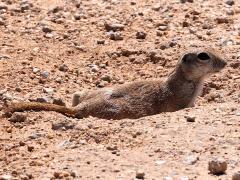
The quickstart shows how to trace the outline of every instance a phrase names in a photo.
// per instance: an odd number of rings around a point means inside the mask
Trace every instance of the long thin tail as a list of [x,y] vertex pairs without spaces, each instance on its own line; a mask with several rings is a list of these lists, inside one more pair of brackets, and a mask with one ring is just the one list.
[[27,111],[31,110],[36,111],[54,111],[70,117],[75,117],[77,112],[75,108],[70,108],[63,106],[48,103],[32,102],[21,102],[17,103],[13,103],[9,105],[3,109],[4,113],[5,116],[8,117],[12,115],[12,113],[17,112]]

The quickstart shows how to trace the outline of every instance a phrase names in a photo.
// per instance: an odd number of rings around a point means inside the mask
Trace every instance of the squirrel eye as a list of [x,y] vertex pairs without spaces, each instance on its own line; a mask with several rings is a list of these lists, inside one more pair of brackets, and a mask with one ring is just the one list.
[[198,57],[198,59],[205,61],[205,60],[209,60],[210,58],[208,54],[204,52],[200,53],[199,53],[197,57]]

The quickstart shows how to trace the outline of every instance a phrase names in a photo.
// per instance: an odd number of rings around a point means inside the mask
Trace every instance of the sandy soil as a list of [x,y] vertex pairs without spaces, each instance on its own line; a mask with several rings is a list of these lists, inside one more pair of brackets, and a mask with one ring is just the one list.
[[[203,95],[198,99],[195,107],[171,113],[165,113],[133,120],[127,119],[113,121],[90,117],[81,120],[66,117],[54,112],[24,112],[23,115],[27,117],[23,122],[11,122],[6,118],[0,118],[0,179],[125,179],[142,178],[146,179],[185,180],[196,179],[201,180],[210,179],[231,179],[234,173],[240,170],[240,38],[240,1],[193,0],[193,3],[176,0],[163,0],[159,1],[141,0],[84,0],[80,1],[48,0],[31,0],[27,1],[9,0],[0,0],[0,108],[7,101],[23,101],[40,99],[49,102],[60,99],[70,106],[73,92],[85,89],[95,89],[142,79],[165,78],[174,67],[180,55],[187,49],[193,47],[210,47],[220,50],[228,61],[228,65],[222,72],[209,77],[205,83]],[[214,158],[220,158],[225,160],[228,166],[225,174],[218,176],[210,174],[208,170],[208,162]],[[194,122],[188,122],[186,117],[193,117]]]

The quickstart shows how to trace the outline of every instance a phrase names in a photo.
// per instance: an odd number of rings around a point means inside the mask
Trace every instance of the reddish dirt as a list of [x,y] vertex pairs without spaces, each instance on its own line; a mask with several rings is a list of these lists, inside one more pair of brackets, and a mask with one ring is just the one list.
[[[50,101],[55,98],[60,98],[70,107],[73,92],[85,89],[96,89],[102,86],[109,86],[142,79],[159,78],[165,78],[174,67],[180,55],[187,49],[193,47],[210,47],[220,50],[228,61],[228,65],[223,71],[208,78],[205,83],[203,95],[198,99],[195,107],[171,113],[165,113],[133,120],[127,119],[114,121],[94,118],[76,119],[69,118],[54,112],[26,112],[22,113],[28,118],[23,122],[12,123],[6,118],[0,117],[0,179],[7,179],[6,175],[13,179],[134,179],[137,171],[143,171],[146,179],[172,179],[176,180],[199,179],[230,179],[234,173],[240,170],[240,61],[240,3],[236,0],[233,5],[227,5],[225,1],[206,0],[181,3],[180,0],[145,1],[109,0],[82,1],[46,0],[31,0],[27,1],[7,0],[1,0],[0,7],[0,105],[2,108],[4,101],[25,101],[41,97]],[[211,175],[208,170],[208,162],[215,157],[224,159],[228,165],[226,173],[220,176]],[[116,32],[121,34],[122,40],[111,40],[103,23],[121,23],[125,29]],[[136,32],[146,32],[145,39],[136,39]],[[187,122],[186,116],[196,117],[194,122]],[[107,75],[111,78],[110,82],[104,81],[102,77]],[[60,67],[66,67],[62,72]]]

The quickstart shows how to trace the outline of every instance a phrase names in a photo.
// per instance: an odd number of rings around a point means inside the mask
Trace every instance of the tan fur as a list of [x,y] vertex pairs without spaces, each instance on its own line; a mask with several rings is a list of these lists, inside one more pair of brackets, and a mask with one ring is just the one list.
[[203,82],[206,76],[219,71],[225,67],[226,61],[214,52],[212,50],[200,49],[184,53],[180,58],[176,67],[165,82],[158,80],[152,80],[135,82],[109,88],[86,92],[75,93],[73,97],[73,107],[65,107],[49,104],[29,102],[25,103],[20,102],[11,105],[5,110],[7,114],[17,111],[34,110],[55,111],[72,117],[81,118],[91,116],[108,119],[137,118],[149,115],[157,114],[163,112],[173,112],[184,108],[193,106],[197,96],[201,93],[203,86]]

